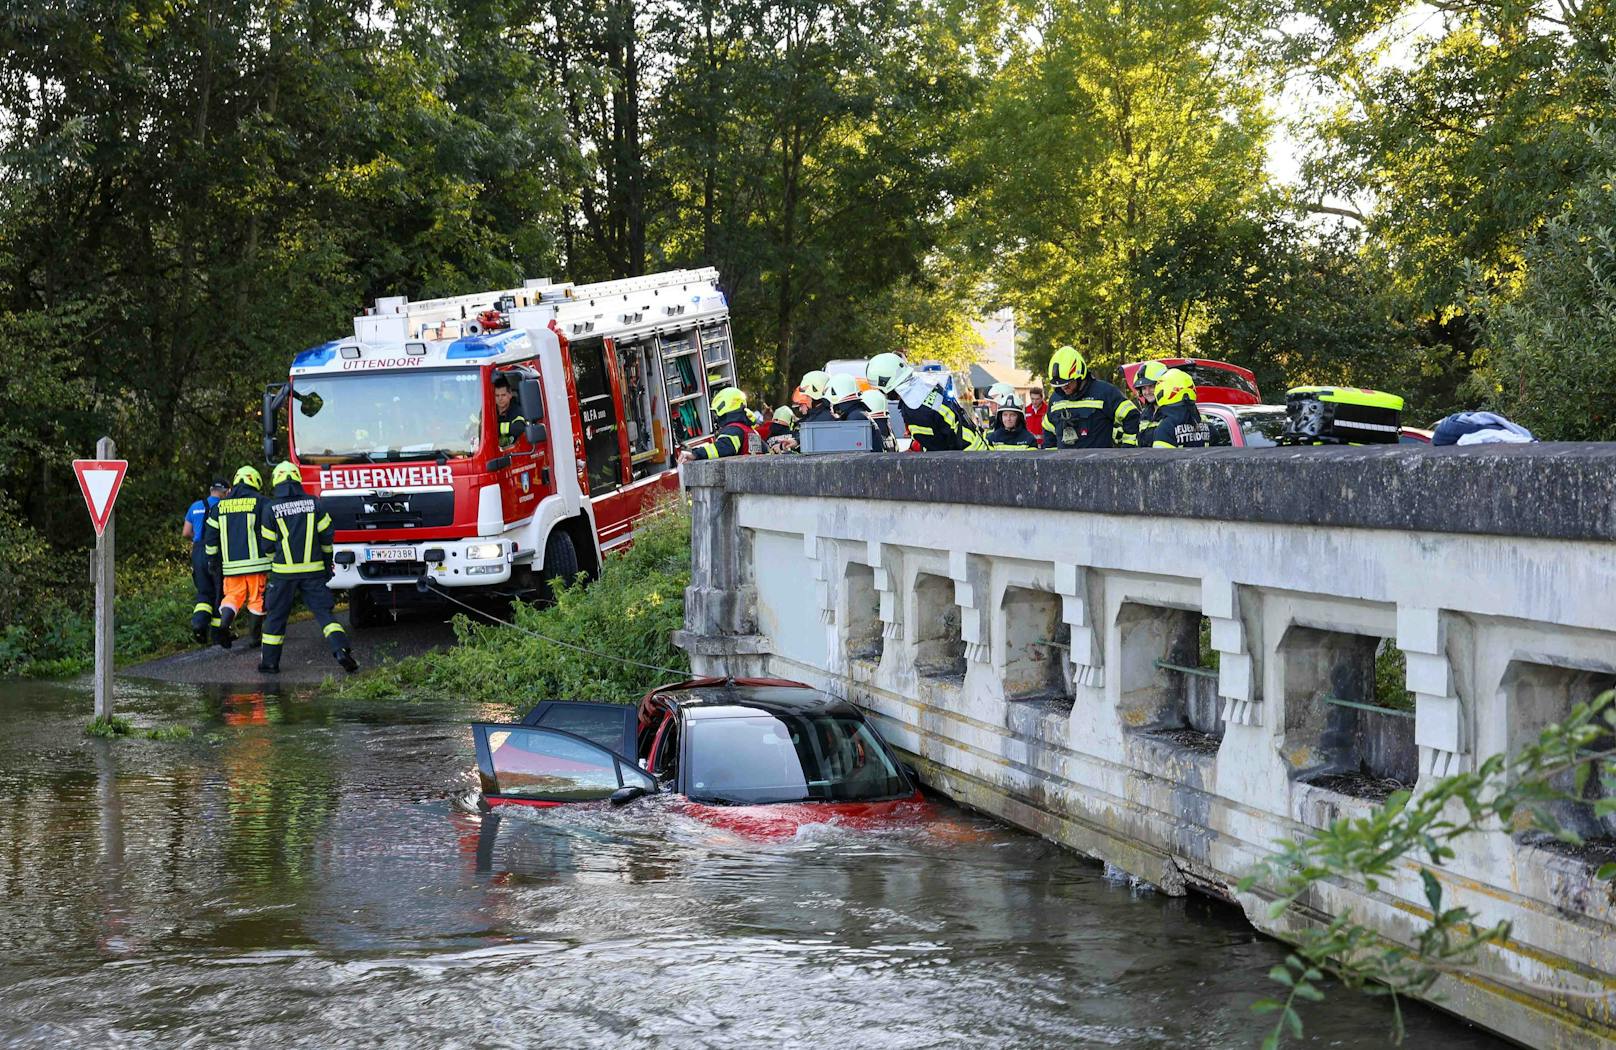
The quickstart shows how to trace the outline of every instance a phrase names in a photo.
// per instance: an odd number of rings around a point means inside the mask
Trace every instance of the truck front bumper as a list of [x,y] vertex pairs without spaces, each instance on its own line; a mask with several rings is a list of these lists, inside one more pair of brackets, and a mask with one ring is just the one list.
[[338,543],[333,551],[334,573],[329,585],[332,589],[343,590],[361,586],[414,586],[423,576],[441,587],[484,587],[501,585],[510,581],[517,545],[509,539],[475,539],[413,542]]

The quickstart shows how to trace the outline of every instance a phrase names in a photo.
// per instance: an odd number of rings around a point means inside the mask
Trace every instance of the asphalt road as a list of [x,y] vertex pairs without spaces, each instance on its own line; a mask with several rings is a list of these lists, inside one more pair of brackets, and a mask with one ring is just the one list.
[[[247,685],[274,680],[299,684],[320,682],[329,675],[341,676],[344,672],[335,662],[315,620],[306,617],[287,626],[279,676],[268,676],[256,671],[260,652],[239,639],[229,651],[210,645],[120,669],[119,673],[161,681],[189,684]],[[450,645],[455,642],[448,611],[413,613],[392,625],[347,632],[360,669]],[[339,617],[346,627],[346,616]]]

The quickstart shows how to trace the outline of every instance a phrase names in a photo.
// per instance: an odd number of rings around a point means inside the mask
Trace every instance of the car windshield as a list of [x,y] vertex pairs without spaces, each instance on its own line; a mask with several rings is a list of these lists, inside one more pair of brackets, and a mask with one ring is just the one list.
[[743,804],[809,801],[871,801],[904,797],[913,789],[866,722],[854,716],[822,714],[776,715],[761,713],[744,717],[697,719],[691,723],[687,795],[697,801]]
[[477,369],[425,369],[355,375],[298,377],[294,382],[291,431],[298,458],[305,463],[374,462],[470,455],[481,446],[484,391]]
[[1283,408],[1275,411],[1260,414],[1252,413],[1244,413],[1239,416],[1245,435],[1247,447],[1273,447],[1278,445],[1288,416]]

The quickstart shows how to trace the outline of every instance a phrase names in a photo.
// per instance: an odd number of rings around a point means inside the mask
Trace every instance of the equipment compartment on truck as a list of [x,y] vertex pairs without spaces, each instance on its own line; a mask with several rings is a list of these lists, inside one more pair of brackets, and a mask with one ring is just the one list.
[[1399,438],[1403,398],[1392,394],[1368,389],[1318,386],[1292,388],[1286,395],[1287,416],[1281,443],[1289,445],[1332,444],[1397,444]]

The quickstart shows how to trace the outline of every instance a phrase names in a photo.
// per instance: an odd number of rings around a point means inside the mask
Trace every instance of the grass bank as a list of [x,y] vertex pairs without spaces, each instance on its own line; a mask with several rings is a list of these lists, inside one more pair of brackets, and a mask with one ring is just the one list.
[[[49,583],[36,581],[15,605],[14,619],[0,628],[0,676],[67,677],[92,668],[94,623],[87,558],[79,560],[85,567],[77,581]],[[115,588],[115,657],[119,664],[151,658],[190,646],[189,621],[194,598],[188,562],[161,561],[119,566]]]
[[[560,590],[552,606],[517,605],[512,626],[479,624],[462,615],[455,620],[457,646],[382,665],[327,686],[327,695],[362,700],[452,697],[525,706],[544,699],[635,701],[654,685],[671,680],[675,673],[634,666],[623,661],[674,669],[688,669],[688,658],[671,644],[671,633],[683,624],[683,593],[690,575],[689,518],[678,503],[669,503],[641,525],[632,549],[607,556],[599,579],[588,584],[576,580]],[[535,635],[567,644],[558,646]]]

